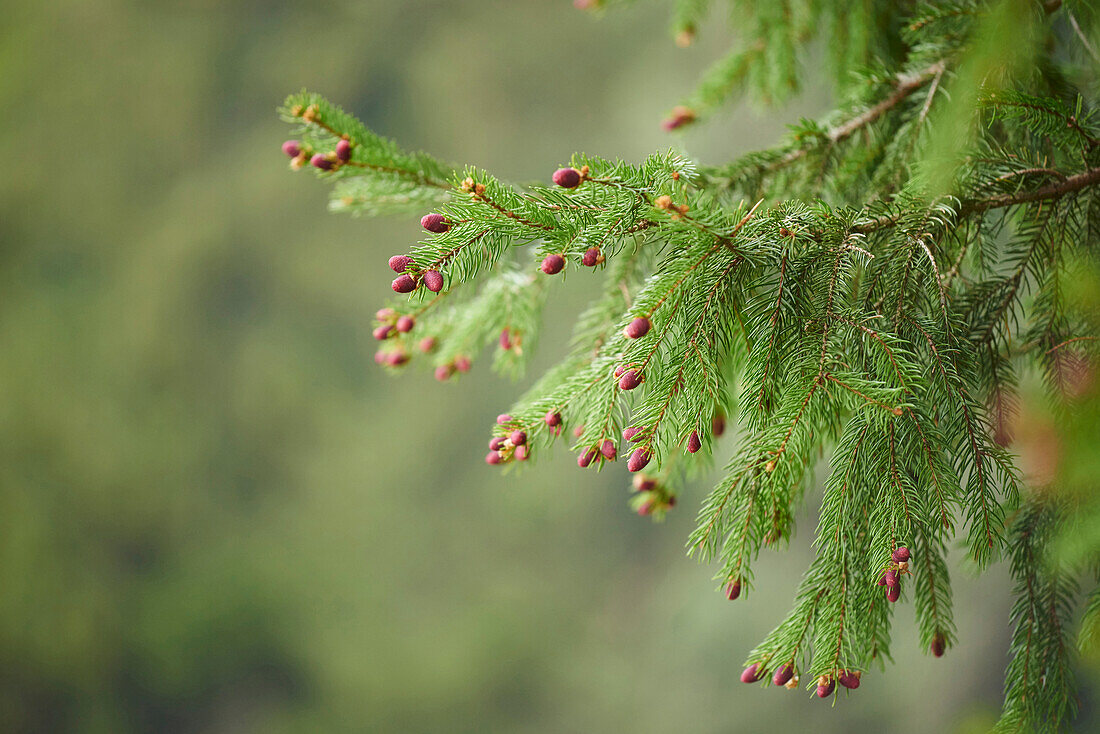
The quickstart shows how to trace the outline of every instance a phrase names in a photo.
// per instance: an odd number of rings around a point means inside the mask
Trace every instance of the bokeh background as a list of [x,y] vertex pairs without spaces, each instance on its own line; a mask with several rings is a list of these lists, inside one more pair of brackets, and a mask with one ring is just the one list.
[[[808,558],[813,516],[805,516],[790,552],[763,554],[755,592],[733,605],[716,592],[711,569],[685,557],[684,547],[704,485],[692,488],[660,526],[629,514],[626,470],[580,473],[564,452],[517,478],[483,465],[487,426],[523,387],[495,380],[483,366],[456,384],[439,385],[425,371],[392,380],[372,364],[371,316],[388,292],[386,259],[419,236],[417,221],[357,220],[326,214],[326,189],[307,174],[291,174],[278,146],[287,135],[274,110],[289,91],[318,90],[400,142],[516,180],[543,179],[576,150],[636,159],[673,144],[710,163],[775,140],[787,122],[827,109],[829,93],[818,84],[783,110],[765,112],[740,104],[681,139],[663,134],[657,122],[731,39],[721,18],[689,49],[677,49],[667,34],[667,2],[647,2],[599,21],[564,0],[481,2],[347,0],[59,0],[0,4],[0,154],[0,730],[14,732],[532,732],[984,731],[997,715],[1008,638],[1009,583],[1003,566],[979,578],[960,563],[954,570],[960,644],[940,661],[920,652],[909,608],[895,616],[895,664],[834,707],[803,695],[738,683],[744,654],[783,616]],[[587,287],[575,277],[556,298],[535,371],[554,361]],[[1078,731],[1097,731],[1096,669],[1085,666]]]

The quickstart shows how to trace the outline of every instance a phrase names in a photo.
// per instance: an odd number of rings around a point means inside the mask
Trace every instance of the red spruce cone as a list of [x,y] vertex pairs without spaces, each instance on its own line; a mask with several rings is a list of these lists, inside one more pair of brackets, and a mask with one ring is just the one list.
[[632,472],[636,472],[641,470],[647,466],[651,458],[650,453],[644,448],[637,448],[631,455],[628,461],[628,470]]
[[516,429],[512,432],[509,437],[513,445],[520,446],[526,443],[526,435],[524,431]]
[[498,453],[494,451],[487,454],[485,459],[486,463],[493,465],[500,464],[502,460],[502,456]]
[[643,382],[642,376],[637,370],[631,369],[624,372],[619,382],[620,389],[627,390],[633,390]]
[[784,664],[774,674],[772,681],[775,686],[784,686],[793,676],[793,667],[789,664]]
[[640,338],[650,331],[651,324],[648,318],[643,317],[639,317],[632,320],[624,329],[625,336],[631,339],[635,339]]
[[424,273],[424,283],[428,290],[434,293],[437,293],[441,291],[443,287],[443,278],[442,274],[435,270],[429,270]]
[[860,673],[857,671],[844,671],[839,674],[838,679],[841,685],[852,690],[859,688],[860,684]]
[[552,254],[545,257],[541,265],[541,269],[545,274],[552,275],[561,272],[565,265],[565,260],[563,256],[559,254]]
[[819,698],[826,698],[833,693],[835,686],[835,680],[828,678],[823,682],[819,682],[817,687],[816,694]]
[[578,457],[578,466],[581,468],[588,468],[597,455],[597,450],[594,448],[589,448],[585,453]]
[[595,247],[593,247],[586,250],[582,258],[582,265],[589,267],[593,267],[598,264],[601,253],[599,249]]
[[581,174],[578,170],[571,168],[561,168],[554,172],[552,179],[555,184],[563,188],[570,189],[575,188],[580,184],[582,179]]
[[725,588],[725,595],[728,600],[732,601],[737,599],[741,592],[741,583],[739,579],[732,579],[727,584]]
[[410,293],[416,289],[416,280],[410,275],[406,273],[399,276],[392,282],[391,286],[394,291],[398,293]]
[[900,584],[891,586],[887,586],[886,591],[886,597],[888,601],[892,603],[897,601],[900,597]]
[[701,449],[701,441],[697,431],[693,431],[688,438],[687,447],[688,452],[693,454],[697,452]]
[[421,226],[426,230],[433,233],[443,233],[448,231],[450,226],[446,219],[441,215],[437,213],[430,213],[421,218]]
[[910,561],[910,552],[908,548],[904,546],[895,549],[892,555],[892,560],[896,563],[902,563]]
[[409,255],[394,255],[388,260],[389,267],[394,271],[398,273],[403,273],[414,261]]
[[935,657],[939,658],[943,656],[946,646],[946,641],[943,635],[937,632],[934,636],[931,645],[931,651]]
[[399,317],[396,323],[396,328],[398,332],[406,333],[412,330],[415,325],[415,320],[412,316],[404,315]]
[[745,669],[741,675],[740,680],[744,683],[753,683],[761,679],[766,673],[766,671],[762,670],[759,663],[754,663]]
[[337,144],[335,150],[335,155],[338,161],[345,163],[349,161],[351,157],[351,143],[346,139],[341,139]]
[[607,460],[615,460],[617,453],[615,445],[610,439],[606,439],[601,443],[600,452]]

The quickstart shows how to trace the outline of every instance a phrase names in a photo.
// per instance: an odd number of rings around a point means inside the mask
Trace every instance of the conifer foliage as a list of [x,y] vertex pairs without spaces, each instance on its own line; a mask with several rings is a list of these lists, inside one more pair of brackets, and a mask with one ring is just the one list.
[[[1022,478],[1011,451],[1017,376],[1031,368],[1044,374],[1052,400],[1072,412],[1076,365],[1091,369],[1095,322],[1063,295],[1076,269],[1093,266],[1100,244],[1100,122],[1093,110],[1098,73],[1096,15],[1089,3],[1025,0],[914,2],[825,0],[730,1],[740,40],[663,123],[671,131],[698,124],[734,95],[779,102],[798,89],[800,64],[825,50],[841,104],[822,120],[801,122],[775,146],[723,165],[701,165],[671,150],[635,164],[578,154],[539,185],[515,186],[474,167],[459,168],[401,148],[314,93],[291,94],[282,111],[297,137],[283,146],[294,168],[310,168],[334,186],[332,209],[366,215],[397,214],[421,217],[425,237],[390,259],[396,297],[375,316],[380,363],[390,369],[423,362],[439,380],[456,380],[491,346],[494,371],[519,377],[538,337],[541,307],[562,278],[597,277],[601,291],[577,319],[569,352],[496,420],[485,461],[503,466],[533,460],[559,442],[575,454],[581,470],[624,465],[633,474],[634,510],[658,519],[675,506],[682,483],[720,453],[725,478],[702,500],[688,552],[717,565],[719,584],[728,600],[744,599],[754,584],[753,562],[762,548],[791,538],[795,512],[818,475],[825,474],[813,560],[786,617],[747,655],[742,682],[810,689],[824,699],[858,689],[862,674],[890,657],[892,611],[900,602],[913,604],[921,647],[938,658],[956,643],[946,550],[960,538],[977,567],[1007,559],[1018,588],[1001,730],[1054,730],[1075,708],[1069,627],[1079,584],[1095,553],[1071,569],[1056,562],[1049,545],[1070,511],[1057,494]],[[714,11],[706,0],[677,0],[673,31],[678,44],[687,45]],[[735,449],[714,444],[728,422],[737,429]],[[1083,626],[1096,629],[1100,604],[1091,603]],[[617,1],[573,3],[599,13]]]

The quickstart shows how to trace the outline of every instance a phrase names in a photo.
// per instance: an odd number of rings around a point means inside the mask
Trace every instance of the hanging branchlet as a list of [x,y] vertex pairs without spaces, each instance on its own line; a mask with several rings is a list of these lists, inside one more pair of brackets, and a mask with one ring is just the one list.
[[[405,213],[418,219],[425,235],[389,257],[394,296],[372,324],[380,364],[393,371],[425,363],[440,380],[458,380],[488,348],[497,373],[518,379],[536,345],[543,306],[563,279],[580,279],[593,298],[573,323],[569,349],[491,426],[485,462],[507,468],[533,464],[561,443],[581,469],[621,473],[633,512],[657,520],[674,510],[689,479],[721,457],[724,476],[701,503],[687,551],[717,566],[716,585],[724,599],[750,604],[758,553],[792,539],[796,514],[819,472],[825,475],[811,561],[787,615],[748,655],[741,681],[813,691],[823,699],[858,690],[864,673],[890,657],[892,611],[912,602],[916,629],[905,632],[934,658],[948,654],[956,641],[947,550],[958,536],[979,569],[1007,554],[1018,586],[1002,730],[1053,728],[1074,710],[1067,626],[1080,572],[1058,566],[1049,545],[1070,512],[1054,488],[1030,489],[1013,461],[1020,375],[1037,371],[1062,415],[1070,416],[1097,369],[1097,320],[1066,296],[1081,262],[1093,262],[1100,240],[1100,132],[1094,99],[1054,72],[1067,37],[1064,11],[1016,0],[1045,35],[1038,70],[979,57],[992,10],[981,0],[926,4],[906,19],[893,7],[819,0],[755,4],[744,20],[744,44],[716,66],[687,105],[673,109],[664,127],[685,129],[743,86],[775,100],[796,89],[799,50],[824,28],[836,39],[832,63],[845,82],[838,110],[817,121],[802,121],[776,146],[723,166],[701,168],[675,151],[656,153],[639,164],[582,155],[547,169],[541,184],[511,185],[478,168],[457,169],[383,139],[316,94],[291,95],[282,112],[298,134],[282,146],[293,167],[335,182],[334,207],[358,213]],[[939,162],[927,158],[937,124],[950,111],[973,135],[946,180],[935,180]],[[679,0],[673,34],[684,45],[705,25],[708,2]],[[1080,637],[1094,645],[1100,602],[1093,591]],[[988,71],[977,88],[965,89],[967,69],[980,61]],[[738,430],[735,446],[719,441],[728,417]],[[956,97],[973,101],[966,110],[950,107]]]

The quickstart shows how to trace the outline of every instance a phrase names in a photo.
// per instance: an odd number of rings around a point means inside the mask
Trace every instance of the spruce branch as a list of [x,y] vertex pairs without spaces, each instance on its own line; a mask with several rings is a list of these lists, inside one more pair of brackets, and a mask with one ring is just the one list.
[[[1060,12],[1026,0],[1014,0],[1039,31],[1020,40],[1042,63],[1023,74],[990,56],[961,107],[945,90],[953,69],[998,49],[984,29],[991,5],[983,0],[925,3],[909,17],[898,6],[817,1],[744,6],[745,41],[715,67],[695,98],[700,109],[679,109],[665,127],[682,128],[744,85],[780,99],[798,84],[798,51],[824,27],[837,38],[835,64],[846,76],[842,108],[818,121],[803,121],[778,145],[723,166],[701,167],[675,151],[657,152],[637,164],[577,154],[543,184],[514,185],[473,166],[460,170],[386,140],[315,94],[292,95],[283,111],[302,138],[283,145],[295,169],[309,165],[335,188],[334,207],[365,213],[419,208],[426,236],[390,262],[397,296],[375,316],[380,362],[393,371],[426,362],[440,380],[458,380],[488,348],[497,373],[520,377],[537,341],[543,307],[562,278],[583,278],[593,292],[564,355],[500,416],[490,433],[488,464],[527,467],[562,442],[581,468],[632,472],[632,509],[658,520],[675,508],[684,481],[721,457],[722,477],[700,504],[686,552],[717,566],[716,577],[731,602],[749,595],[760,549],[791,540],[797,512],[819,472],[825,476],[811,561],[787,616],[748,654],[743,681],[814,689],[822,699],[859,687],[860,676],[890,656],[893,605],[913,602],[920,646],[939,658],[956,642],[947,549],[958,534],[979,569],[1007,554],[1016,583],[1011,661],[1000,730],[1054,730],[1074,709],[1069,630],[1078,572],[1058,563],[1052,544],[1068,527],[1071,505],[1054,486],[1037,493],[1023,477],[1010,451],[1020,375],[1041,372],[1062,416],[1074,415],[1073,391],[1095,364],[1096,319],[1068,296],[1075,267],[1094,262],[1100,238],[1100,149],[1094,95],[1064,70]],[[925,161],[944,118],[965,120],[968,134],[948,187],[937,189]],[[700,28],[708,2],[680,0],[673,25],[683,43]],[[1090,645],[1100,624],[1093,591],[1079,637]],[[728,451],[719,441],[727,416],[737,417],[737,445]]]

